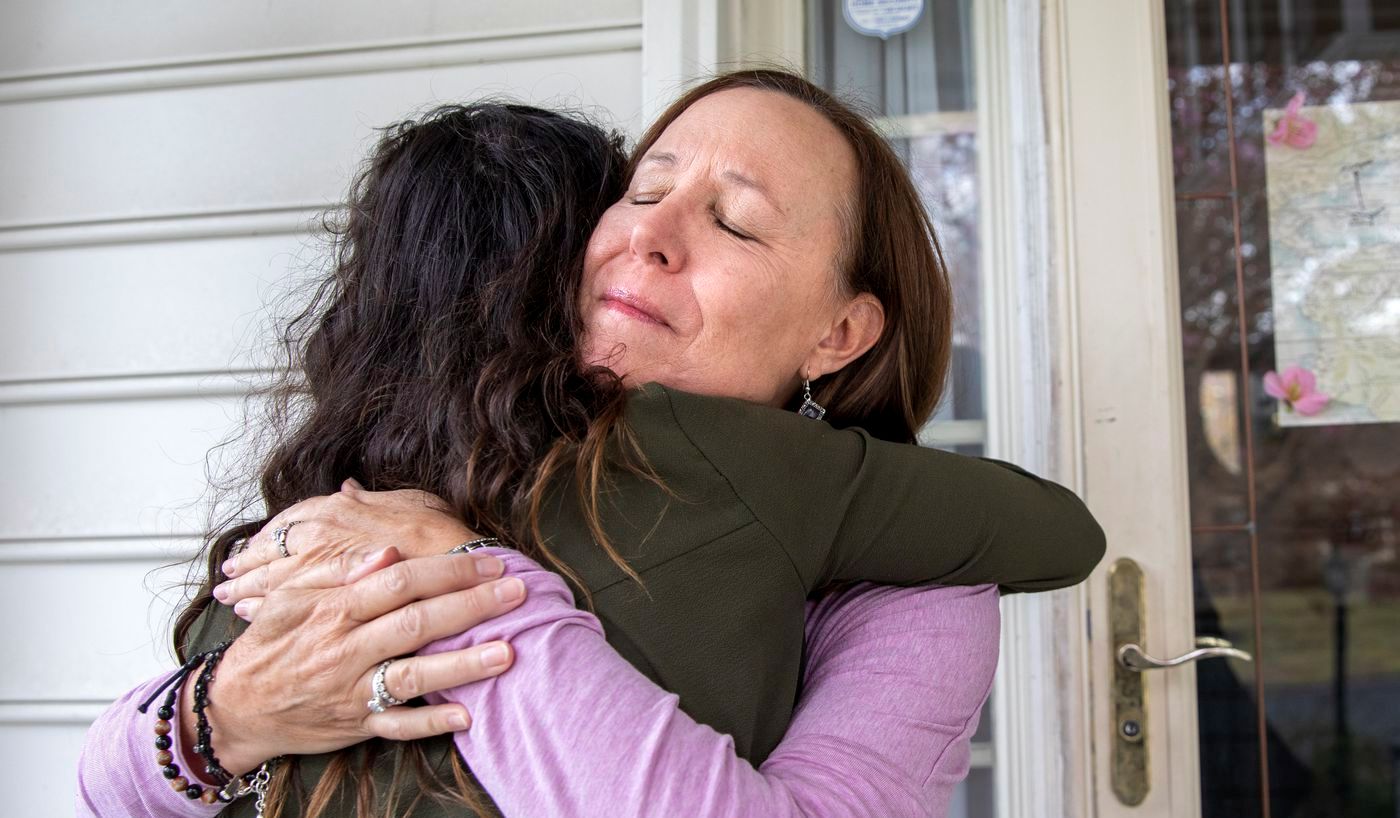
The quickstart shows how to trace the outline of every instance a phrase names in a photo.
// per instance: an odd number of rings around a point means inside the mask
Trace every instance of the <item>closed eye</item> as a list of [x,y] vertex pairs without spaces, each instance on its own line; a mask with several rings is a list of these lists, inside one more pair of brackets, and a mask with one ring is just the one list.
[[745,241],[757,241],[754,237],[739,230],[727,223],[722,216],[717,208],[712,207],[710,211],[715,224],[725,232]]
[[717,216],[714,221],[722,230],[744,241],[755,241],[754,237],[745,234],[737,230],[726,223]]

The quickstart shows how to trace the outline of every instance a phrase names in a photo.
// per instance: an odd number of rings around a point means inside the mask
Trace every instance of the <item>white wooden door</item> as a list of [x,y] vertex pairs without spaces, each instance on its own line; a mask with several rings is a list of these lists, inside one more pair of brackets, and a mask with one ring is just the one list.
[[[1394,637],[1400,606],[1400,400],[1400,221],[1400,164],[1400,10],[1388,2],[1275,4],[1067,0],[1048,6],[1060,146],[1065,259],[1070,281],[1086,497],[1109,532],[1109,557],[1089,585],[1088,713],[1093,815],[1246,818],[1392,816],[1400,813],[1400,645]],[[1121,667],[1119,649],[1131,640],[1162,660],[1206,650],[1227,656],[1138,673]],[[1290,396],[1268,385],[1295,366],[1311,372]],[[1299,402],[1314,381],[1326,405]],[[1140,601],[1123,595],[1140,569]],[[1123,631],[1140,614],[1140,634]]]

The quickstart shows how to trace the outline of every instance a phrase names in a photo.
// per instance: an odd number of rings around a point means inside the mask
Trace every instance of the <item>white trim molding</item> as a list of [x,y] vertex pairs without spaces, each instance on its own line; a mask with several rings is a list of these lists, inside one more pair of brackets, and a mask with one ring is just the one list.
[[[1071,355],[1073,316],[1066,311],[1068,285],[1055,265],[1053,223],[1060,210],[1053,199],[1052,157],[1047,148],[1046,85],[1052,81],[1041,64],[1046,34],[1039,0],[976,3],[974,25],[981,190],[981,237],[984,284],[982,327],[985,356],[988,454],[1009,459],[1083,493],[1076,366]],[[1003,636],[999,679],[994,691],[994,736],[997,815],[1006,818],[1089,815],[1092,767],[1085,722],[1088,684],[1085,592],[1082,587],[1053,593],[1010,597],[1003,603]]]
[[164,214],[131,218],[93,219],[67,222],[0,225],[0,253],[50,249],[153,242],[308,233],[319,231],[319,217],[334,205],[297,204],[291,205],[221,212]]
[[0,539],[0,564],[34,564],[116,562],[154,563],[159,562],[181,563],[191,560],[202,549],[202,539],[198,534],[185,533],[174,535],[142,535],[108,536],[92,538],[14,539]]
[[131,400],[245,397],[267,383],[274,374],[271,370],[232,371],[148,374],[125,376],[79,377],[56,379],[0,382],[0,407],[25,405],[62,404],[84,402],[105,402]]
[[642,29],[635,20],[625,21],[603,21],[587,25],[506,31],[467,37],[387,41],[347,48],[325,48],[224,55],[211,60],[158,62],[107,66],[77,71],[0,76],[0,104],[72,97],[355,74],[635,50],[642,48]]

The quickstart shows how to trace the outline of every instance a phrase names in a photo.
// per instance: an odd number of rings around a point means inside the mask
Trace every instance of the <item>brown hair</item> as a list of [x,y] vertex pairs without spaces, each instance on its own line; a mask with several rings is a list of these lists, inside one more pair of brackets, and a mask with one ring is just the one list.
[[860,113],[801,76],[777,69],[750,69],[721,74],[687,91],[667,108],[640,138],[626,172],[629,180],[639,162],[670,124],[699,99],[730,89],[754,89],[780,93],[812,107],[837,129],[855,154],[857,182],[852,201],[843,210],[849,228],[839,269],[846,294],[868,293],[880,300],[885,312],[885,329],[876,344],[859,359],[813,383],[814,399],[827,408],[826,420],[836,427],[861,426],[877,438],[911,443],[942,397],[950,361],[953,305],[950,281],[931,222],[904,165],[885,140]]

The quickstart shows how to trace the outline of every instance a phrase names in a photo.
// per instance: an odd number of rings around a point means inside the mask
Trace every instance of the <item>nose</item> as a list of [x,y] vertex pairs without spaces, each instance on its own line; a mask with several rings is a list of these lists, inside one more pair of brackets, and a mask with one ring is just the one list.
[[633,226],[630,239],[630,251],[648,265],[653,265],[665,272],[678,272],[685,262],[683,226],[677,202],[668,198],[647,207]]

